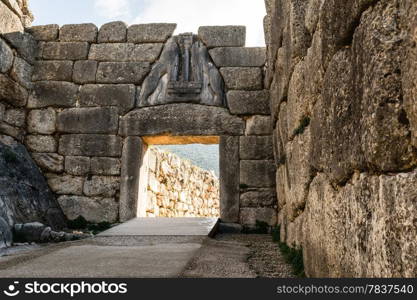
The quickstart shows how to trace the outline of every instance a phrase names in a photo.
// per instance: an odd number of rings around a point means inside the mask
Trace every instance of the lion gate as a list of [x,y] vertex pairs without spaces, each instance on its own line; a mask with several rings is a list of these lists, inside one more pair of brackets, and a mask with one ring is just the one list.
[[222,221],[252,225],[259,219],[272,225],[276,222],[277,202],[275,188],[275,166],[273,162],[272,135],[268,92],[263,87],[265,48],[245,48],[245,26],[200,27],[198,35],[184,34],[173,36],[176,24],[146,24],[127,26],[120,21],[103,25],[99,31],[94,24],[66,25],[60,28],[56,25],[30,27],[30,33],[37,42],[38,52],[32,76],[33,88],[27,102],[28,118],[25,142],[34,159],[43,171],[64,212],[70,219],[81,215],[91,221],[125,221],[137,216],[140,168],[147,146],[162,138],[172,143],[220,143],[220,212]]

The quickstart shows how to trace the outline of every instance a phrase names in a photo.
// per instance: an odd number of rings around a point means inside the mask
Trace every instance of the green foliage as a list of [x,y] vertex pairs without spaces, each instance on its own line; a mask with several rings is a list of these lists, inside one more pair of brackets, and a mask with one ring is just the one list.
[[3,154],[3,156],[4,160],[8,163],[16,163],[18,160],[18,158],[16,154],[12,151],[6,148]]
[[240,184],[240,188],[243,189],[245,189],[249,187],[247,184]]
[[283,244],[280,240],[280,226],[276,226],[272,231],[272,235],[273,241],[278,243],[279,248],[286,262],[290,264],[292,266],[294,274],[298,277],[305,277],[303,258],[303,254],[302,249],[295,249],[290,247],[284,243]]
[[293,135],[295,136],[303,134],[305,130],[310,124],[310,117],[306,116],[304,116],[300,121],[300,123],[298,127],[294,130]]
[[82,229],[86,229],[91,232],[95,235],[110,228],[111,228],[111,224],[108,222],[101,222],[97,224],[89,222],[82,216],[80,216],[76,218],[76,219],[68,221],[68,228],[71,229],[78,229],[78,230]]

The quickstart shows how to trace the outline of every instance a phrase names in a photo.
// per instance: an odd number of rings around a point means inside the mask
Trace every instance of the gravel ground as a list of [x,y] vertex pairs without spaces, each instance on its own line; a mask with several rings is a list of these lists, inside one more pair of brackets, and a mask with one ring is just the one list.
[[245,243],[250,250],[250,254],[248,258],[248,264],[250,269],[255,272],[258,278],[293,278],[297,277],[293,273],[292,267],[286,263],[276,243],[272,242],[272,238],[270,235],[262,234],[251,234],[247,235],[243,234],[221,234],[216,236],[216,240],[223,241],[233,241],[241,243]]

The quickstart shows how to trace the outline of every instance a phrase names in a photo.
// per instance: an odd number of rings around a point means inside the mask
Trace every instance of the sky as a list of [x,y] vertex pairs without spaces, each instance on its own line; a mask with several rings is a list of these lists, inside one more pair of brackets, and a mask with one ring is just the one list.
[[178,23],[176,34],[187,32],[197,32],[199,26],[210,25],[245,25],[247,29],[247,36],[246,47],[265,46],[263,27],[263,19],[266,14],[264,0],[30,0],[29,5],[35,17],[33,25],[60,24],[94,23],[98,26],[108,22],[121,20],[129,24],[152,23]]

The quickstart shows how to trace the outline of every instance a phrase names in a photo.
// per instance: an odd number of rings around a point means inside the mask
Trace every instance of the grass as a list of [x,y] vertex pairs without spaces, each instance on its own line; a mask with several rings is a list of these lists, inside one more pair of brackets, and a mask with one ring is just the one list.
[[272,238],[274,242],[278,243],[279,248],[286,262],[292,266],[294,274],[298,277],[305,277],[303,258],[303,254],[302,249],[295,249],[290,247],[284,243],[280,241],[280,226],[276,226],[272,231]]
[[298,127],[294,130],[293,135],[295,136],[303,134],[305,130],[310,124],[311,118],[307,116],[303,116],[303,117],[300,121],[300,123]]
[[91,232],[95,235],[110,228],[111,228],[111,224],[108,222],[92,223],[87,221],[84,217],[80,216],[76,218],[76,219],[68,221],[68,228],[71,229],[75,229],[79,230],[86,229]]

